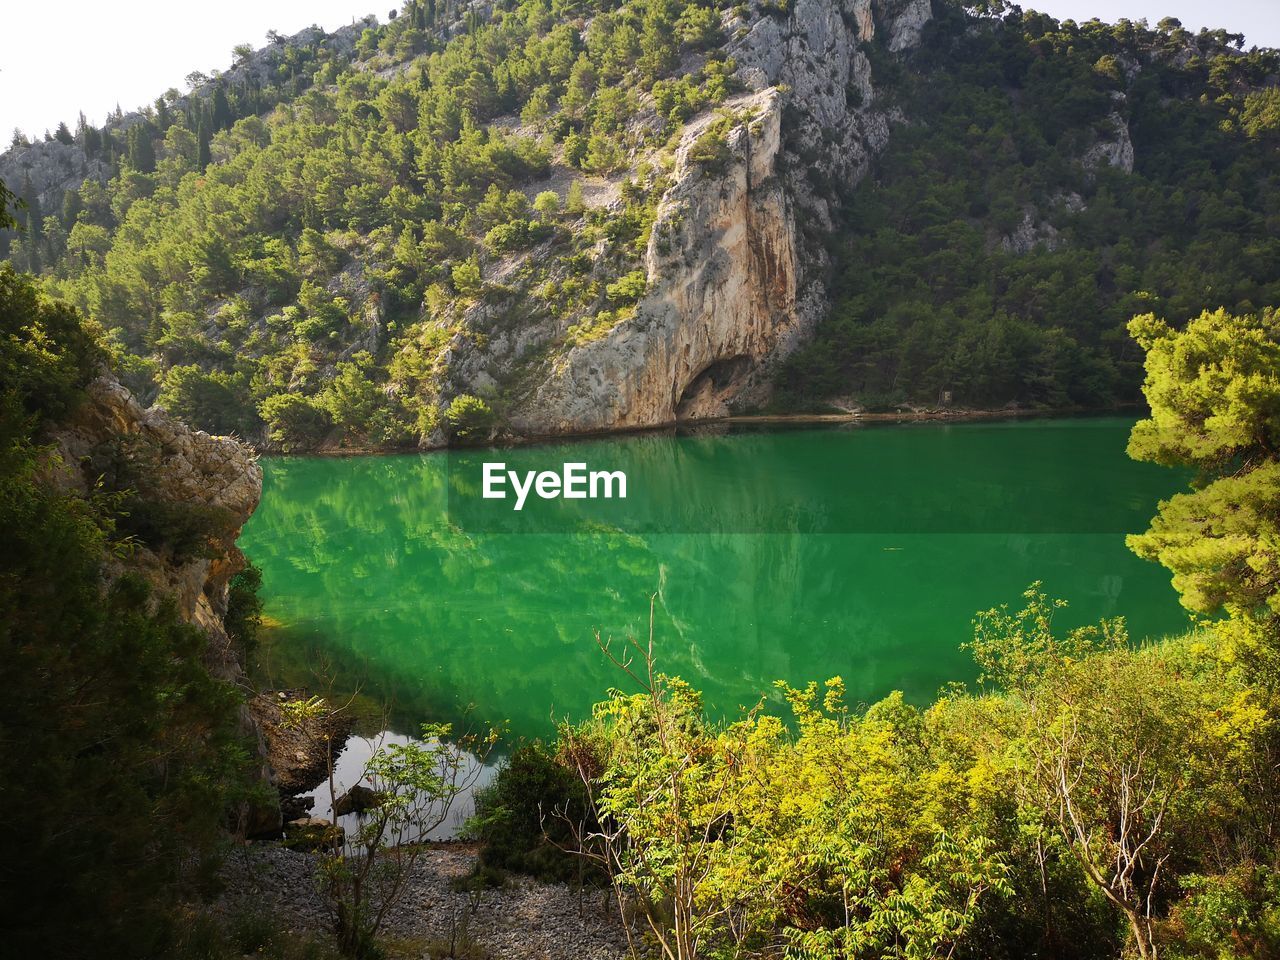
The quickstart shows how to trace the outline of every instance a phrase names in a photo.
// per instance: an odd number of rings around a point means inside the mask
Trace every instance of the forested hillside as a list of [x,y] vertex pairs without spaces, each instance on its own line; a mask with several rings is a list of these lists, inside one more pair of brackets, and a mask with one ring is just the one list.
[[1134,314],[1152,312],[1181,324],[1207,307],[1251,312],[1280,301],[1280,63],[1274,50],[1237,51],[1242,38],[1221,33],[1192,36],[1170,18],[1153,30],[1134,24],[1064,23],[1030,12],[977,26],[951,8],[908,68],[894,72],[894,90],[910,122],[896,130],[873,175],[850,197],[841,229],[832,238],[839,262],[834,309],[811,345],[792,356],[782,377],[785,398],[803,407],[836,396],[866,403],[935,402],[948,390],[963,404],[1102,405],[1135,399],[1141,357],[1123,329]]
[[1176,322],[1218,305],[1246,312],[1280,300],[1278,58],[1224,33],[1192,35],[1175,24],[1070,24],[1014,8],[996,15],[924,0],[726,4],[669,0],[441,5],[413,0],[394,19],[326,37],[317,30],[235,53],[235,67],[98,130],[86,124],[0,157],[0,173],[25,200],[25,231],[0,238],[0,253],[100,322],[131,388],[199,426],[278,446],[431,444],[505,428],[531,434],[646,423],[774,405],[795,409],[949,401],[961,406],[1105,405],[1136,398],[1138,357],[1122,326],[1136,312],[1154,311]]
[[[232,68],[96,128],[84,122],[0,155],[0,586],[0,795],[9,818],[0,863],[0,928],[6,955],[87,958],[395,957],[527,957],[545,933],[569,957],[602,955],[562,935],[589,910],[616,909],[629,956],[779,960],[1271,959],[1280,953],[1280,57],[1223,32],[1192,35],[1176,24],[1066,24],[992,0],[962,6],[945,0],[409,0],[391,19],[236,48]],[[987,535],[995,561],[980,562],[960,535],[856,538],[887,578],[863,580],[823,546],[810,562],[776,545],[803,537],[822,499],[793,512],[767,489],[848,474],[824,449],[787,472],[692,452],[782,520],[763,566],[708,562],[655,534],[591,520],[568,541],[573,563],[507,543],[489,553],[430,497],[453,488],[412,480],[391,496],[299,496],[276,514],[315,540],[279,540],[279,565],[375,613],[368,621],[274,607],[235,541],[262,496],[262,466],[233,432],[268,450],[390,447],[640,426],[755,409],[1105,406],[1142,397],[1150,411],[1130,433],[1129,456],[1176,469],[1188,482],[1127,545],[1165,568],[1193,625],[1182,636],[1142,639],[1117,615],[1071,629],[1046,587],[975,615],[968,644],[978,675],[919,705],[892,691],[902,661],[931,657],[929,626],[900,637],[876,619],[876,583],[898,580],[911,607],[937,606],[954,568],[1002,590],[1006,554],[1035,561],[1034,534]],[[452,668],[497,669],[546,701],[555,739],[518,744],[496,770],[487,764],[497,733],[430,724],[341,755],[364,679],[304,643],[333,629],[336,650],[396,649],[392,612],[421,656],[392,676],[432,711],[462,699]],[[635,589],[652,590],[648,640],[595,638],[623,684],[577,717],[520,654],[531,649],[546,671],[581,677],[582,618]],[[760,698],[726,717],[664,668],[661,644],[677,644],[707,686],[723,667],[676,602],[656,632],[658,602],[704,588]],[[896,491],[920,517],[966,512],[1018,476],[975,447],[987,481],[959,482],[924,456],[899,455],[942,491],[940,511]],[[252,692],[246,670],[259,630],[313,670],[314,685]],[[852,703],[839,676],[772,678],[799,669],[801,644],[864,673],[888,693],[872,705]],[[476,870],[441,869],[430,841],[483,774],[465,830]],[[329,783],[314,807],[284,776],[290,756]],[[803,609],[808,581],[850,603],[831,617]],[[509,872],[553,878],[565,909],[538,913],[538,886]],[[516,582],[537,598],[528,621],[500,619]],[[514,927],[491,954],[473,917],[500,915]],[[1088,591],[1125,603],[1121,573],[1088,574]],[[378,509],[396,498],[425,525],[397,532]],[[1074,559],[1102,541],[1049,529]],[[383,577],[389,569],[444,571],[444,580]],[[916,552],[937,557],[938,567],[888,566]],[[446,630],[421,615],[429,604],[451,608]],[[340,797],[335,759],[357,771]],[[545,631],[521,649],[522,621]]]

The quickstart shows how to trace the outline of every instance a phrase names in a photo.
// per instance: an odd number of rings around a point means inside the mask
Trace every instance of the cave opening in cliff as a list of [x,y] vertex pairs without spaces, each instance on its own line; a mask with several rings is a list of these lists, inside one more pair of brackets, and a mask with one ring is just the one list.
[[705,367],[689,381],[682,392],[676,405],[675,416],[677,420],[685,420],[724,416],[729,413],[729,404],[739,391],[742,382],[752,369],[755,363],[751,357],[742,354],[714,361]]

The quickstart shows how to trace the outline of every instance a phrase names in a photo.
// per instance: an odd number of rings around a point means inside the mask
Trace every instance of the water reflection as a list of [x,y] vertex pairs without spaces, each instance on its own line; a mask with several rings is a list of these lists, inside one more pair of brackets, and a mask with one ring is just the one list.
[[[308,816],[331,820],[335,800],[340,799],[355,785],[369,786],[363,777],[369,760],[380,750],[393,745],[406,745],[415,741],[408,736],[387,729],[366,736],[358,734],[352,736],[334,762],[333,788],[327,781],[314,790],[299,796],[308,807]],[[465,785],[450,805],[447,817],[439,826],[425,833],[410,831],[396,838],[398,842],[450,839],[457,836],[475,809],[474,794],[493,780],[499,760],[495,757],[483,763],[475,755],[462,751],[460,755],[460,768],[457,782]],[[360,817],[353,812],[337,817],[337,822],[344,830],[348,838],[354,838],[361,825]]]
[[[1032,579],[1073,602],[1064,626],[1123,613],[1136,636],[1157,635],[1186,625],[1163,571],[1130,555],[1115,524],[1138,530],[1178,480],[1123,455],[1129,423],[1119,419],[960,426],[686,437],[653,436],[544,448],[536,455],[628,466],[661,481],[655,490],[636,486],[635,515],[616,514],[614,527],[597,517],[575,532],[493,533],[460,524],[449,502],[450,466],[443,455],[266,459],[264,500],[241,542],[263,570],[268,615],[280,624],[269,633],[262,666],[278,682],[303,683],[321,659],[350,684],[392,704],[391,727],[404,731],[423,721],[457,722],[474,704],[470,725],[503,724],[516,736],[547,735],[558,717],[582,717],[607,688],[627,683],[597,650],[592,637],[646,632],[650,594],[656,594],[655,632],[661,667],[703,688],[711,710],[729,713],[772,693],[777,678],[797,684],[841,674],[853,699],[873,700],[896,688],[921,701],[949,680],[971,678],[974,667],[960,649],[975,609],[1016,600]],[[893,501],[930,520],[892,529],[849,532],[850,518],[871,516],[877,503]],[[1035,478],[1031,529],[1019,530],[999,508],[1001,489],[1025,490],[1027,478]],[[688,503],[705,503],[715,489],[722,505],[690,530]],[[645,527],[664,504],[672,508],[673,526],[655,531]],[[756,532],[724,528],[748,518]],[[1089,514],[1107,523],[1076,523]]]

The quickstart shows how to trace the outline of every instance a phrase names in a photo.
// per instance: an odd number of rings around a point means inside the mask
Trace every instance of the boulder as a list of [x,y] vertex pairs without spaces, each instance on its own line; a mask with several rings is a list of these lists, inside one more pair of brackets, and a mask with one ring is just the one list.
[[361,815],[372,809],[382,805],[384,797],[381,793],[363,785],[357,783],[335,801],[334,812],[341,816],[353,813]]
[[309,817],[312,804],[310,797],[294,795],[280,798],[280,811],[285,822]]

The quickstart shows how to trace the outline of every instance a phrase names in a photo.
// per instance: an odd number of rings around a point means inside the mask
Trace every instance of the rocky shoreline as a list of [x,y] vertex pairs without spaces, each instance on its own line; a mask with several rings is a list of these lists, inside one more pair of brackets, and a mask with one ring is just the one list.
[[273,772],[273,782],[283,799],[318,787],[327,777],[330,751],[334,759],[341,753],[354,725],[353,718],[340,714],[328,714],[317,720],[304,719],[296,724],[285,723],[282,705],[292,700],[307,699],[307,692],[299,690],[267,691],[256,694],[249,702],[249,709],[266,741],[267,757]]
[[[689,430],[760,426],[832,426],[880,423],[884,424],[930,422],[966,423],[1008,419],[1031,419],[1076,416],[1103,416],[1140,411],[1137,404],[1125,404],[1106,408],[1084,407],[1034,408],[1011,406],[996,408],[923,407],[889,411],[840,410],[829,412],[734,414],[723,416],[675,420],[651,425],[610,427],[602,430],[530,435],[500,435],[482,441],[424,446],[323,446],[289,455],[312,457],[353,457],[428,453],[452,450],[502,448],[604,439],[644,434],[658,434]],[[266,456],[283,455],[269,444],[255,444],[245,440],[258,454]]]
[[[455,890],[454,883],[474,870],[479,849],[471,843],[430,844],[415,864],[404,895],[389,916],[385,935],[400,956],[426,957],[435,955],[487,957],[491,960],[620,960],[628,955],[626,932],[607,890],[587,888],[581,892],[562,884],[543,884],[527,878],[512,878],[505,887],[474,892]],[[221,877],[225,888],[211,909],[224,918],[254,914],[274,917],[295,933],[325,933],[331,922],[315,880],[317,855],[272,844],[251,844],[237,849],[225,862]]]

